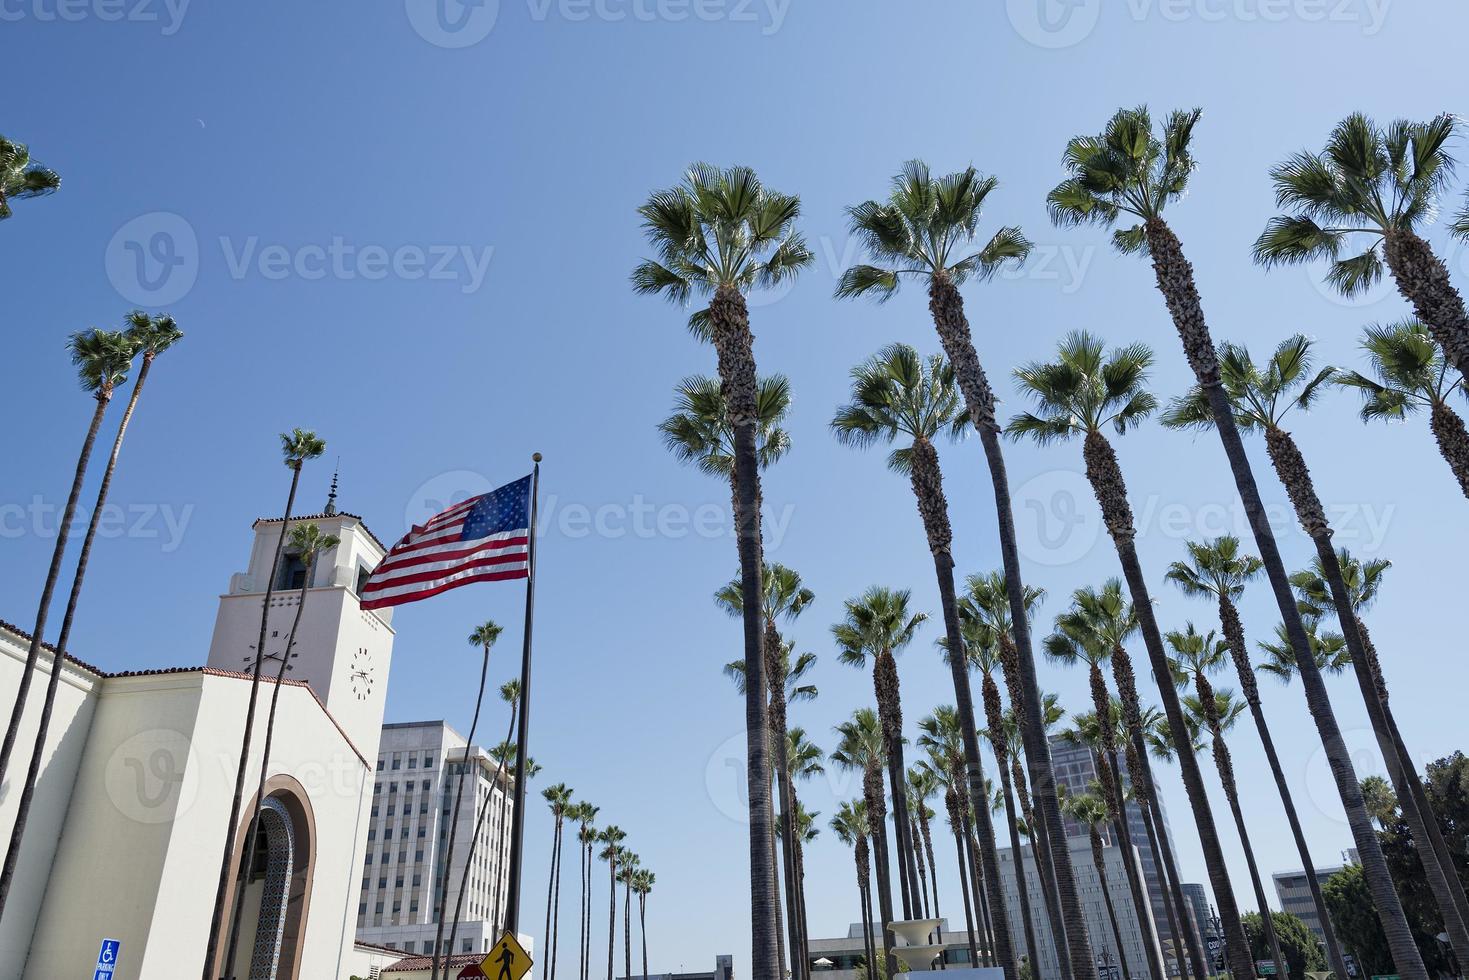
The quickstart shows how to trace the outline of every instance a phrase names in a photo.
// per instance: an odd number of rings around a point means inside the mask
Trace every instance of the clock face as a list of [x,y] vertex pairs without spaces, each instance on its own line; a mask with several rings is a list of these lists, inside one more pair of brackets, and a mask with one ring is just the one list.
[[371,656],[366,648],[358,648],[353,654],[350,671],[350,679],[353,692],[359,700],[366,700],[372,693],[374,681],[374,668]]

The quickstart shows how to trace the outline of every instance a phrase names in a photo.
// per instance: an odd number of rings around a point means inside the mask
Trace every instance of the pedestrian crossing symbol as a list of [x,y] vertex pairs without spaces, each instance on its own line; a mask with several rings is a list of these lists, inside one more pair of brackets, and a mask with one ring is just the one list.
[[480,969],[489,980],[519,980],[531,969],[532,961],[513,933],[507,931],[481,962]]

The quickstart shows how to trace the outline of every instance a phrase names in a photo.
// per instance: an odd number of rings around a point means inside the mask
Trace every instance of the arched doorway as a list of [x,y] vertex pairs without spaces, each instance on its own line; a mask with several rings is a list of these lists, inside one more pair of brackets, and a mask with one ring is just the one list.
[[228,980],[301,980],[299,970],[309,905],[315,854],[315,822],[304,788],[289,776],[277,776],[267,781],[263,802],[254,803],[245,811],[256,816],[259,834],[252,868],[241,868],[256,821],[247,819],[238,832],[232,860],[231,889],[226,908],[226,931],[232,921],[236,902],[242,910],[239,935],[232,963],[226,966],[227,949],[221,948],[217,975]]

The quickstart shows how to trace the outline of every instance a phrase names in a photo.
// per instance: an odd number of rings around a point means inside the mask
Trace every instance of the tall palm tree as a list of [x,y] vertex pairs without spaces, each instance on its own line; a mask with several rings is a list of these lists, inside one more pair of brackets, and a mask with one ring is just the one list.
[[836,814],[829,823],[833,831],[842,842],[854,848],[854,857],[858,886],[859,909],[861,915],[864,961],[869,968],[877,962],[873,935],[872,906],[870,887],[870,859],[868,841],[870,830],[864,799],[855,799],[841,803]]
[[641,863],[638,855],[624,848],[619,860],[618,880],[624,885],[624,978],[631,977],[631,898],[634,879]]
[[682,305],[695,293],[710,297],[707,320],[709,336],[716,350],[722,397],[733,431],[734,514],[740,559],[746,663],[751,667],[746,697],[747,783],[749,813],[752,938],[752,976],[767,980],[778,975],[775,907],[773,834],[762,636],[763,632],[758,431],[759,410],[756,366],[745,294],[750,290],[779,285],[813,262],[813,255],[793,226],[800,213],[800,199],[765,188],[752,170],[742,167],[720,169],[704,164],[694,164],[677,187],[655,192],[639,210],[645,232],[659,259],[642,261],[632,274],[632,286],[637,293],[660,294]]
[[883,956],[890,970],[897,964],[892,953],[896,935],[887,927],[895,918],[892,907],[890,878],[891,860],[884,828],[888,810],[881,775],[886,765],[886,743],[878,713],[872,708],[859,708],[854,711],[850,719],[834,727],[840,739],[837,748],[831,752],[830,758],[840,769],[861,772],[863,782],[863,800],[867,815],[876,876],[878,905],[881,920],[877,925],[882,936]]
[[[1222,387],[1234,409],[1235,424],[1244,432],[1263,431],[1271,462],[1293,505],[1299,523],[1313,542],[1323,581],[1323,599],[1331,600],[1376,737],[1400,795],[1410,795],[1410,805],[1403,810],[1410,827],[1432,834],[1427,825],[1436,826],[1436,817],[1420,814],[1407,784],[1417,773],[1382,697],[1384,687],[1375,652],[1365,645],[1349,588],[1332,546],[1332,531],[1302,452],[1283,424],[1292,408],[1309,409],[1322,385],[1335,374],[1335,368],[1312,369],[1311,341],[1299,334],[1281,342],[1266,365],[1257,365],[1243,346],[1223,344],[1220,361]],[[1450,865],[1443,864],[1437,848],[1427,846],[1417,853],[1458,954],[1469,958],[1469,905]],[[1172,404],[1164,419],[1165,425],[1180,428],[1209,428],[1214,422],[1204,394],[1196,388]],[[1379,844],[1368,820],[1366,829],[1374,848]],[[1360,797],[1360,786],[1353,778],[1349,788]]]
[[[1122,977],[1131,977],[1114,903],[1112,899],[1106,868],[1104,842],[1099,828],[1105,825],[1110,819],[1111,806],[1101,797],[1088,792],[1069,795],[1065,802],[1065,811],[1074,819],[1088,828],[1092,854],[1119,961]],[[1137,906],[1139,921],[1143,918],[1143,907]]]
[[938,894],[938,875],[931,834],[931,820],[936,814],[928,805],[928,801],[939,792],[940,784],[934,772],[926,766],[916,764],[909,767],[906,774],[906,792],[913,820],[918,829],[915,851],[922,859],[919,864],[920,873],[927,867],[930,875],[931,903],[927,892],[924,896],[924,917],[941,917]]
[[[335,548],[340,542],[336,536],[323,533],[319,525],[312,521],[292,526],[290,533],[289,552],[301,562],[304,572],[296,603],[296,609],[274,680],[268,713],[257,790],[254,798],[258,808],[265,802],[265,789],[273,743],[274,727],[281,687],[291,659],[308,592],[312,585],[316,563],[321,553]],[[234,964],[244,909],[244,892],[252,875],[261,831],[260,812],[253,819],[241,871],[239,888],[235,892],[231,927],[226,949],[225,964]]]
[[860,596],[844,602],[844,619],[831,627],[841,664],[864,670],[870,657],[879,719],[883,733],[899,871],[904,919],[917,918],[918,883],[913,852],[913,838],[906,789],[899,678],[895,657],[912,641],[918,626],[928,619],[925,612],[909,612],[910,591],[873,586]]
[[223,908],[230,881],[230,866],[236,827],[239,821],[256,712],[270,608],[280,571],[282,554],[289,530],[291,515],[302,469],[306,461],[319,457],[325,452],[325,442],[312,431],[296,428],[280,435],[283,462],[292,474],[285,510],[269,570],[262,604],[258,637],[255,646],[250,690],[231,807],[224,840],[215,900],[202,969],[203,980],[211,980],[222,927]]
[[1212,600],[1216,603],[1225,641],[1234,664],[1241,691],[1253,719],[1287,817],[1322,929],[1329,963],[1339,977],[1349,976],[1335,930],[1322,896],[1313,861],[1275,745],[1273,736],[1265,717],[1237,603],[1243,595],[1246,584],[1258,577],[1262,564],[1256,556],[1242,553],[1239,538],[1225,535],[1208,542],[1187,542],[1188,561],[1174,561],[1165,576],[1187,596]]
[[[453,808],[445,850],[444,866],[446,870],[441,879],[439,891],[435,904],[435,919],[437,926],[431,974],[432,980],[437,980],[446,922],[445,912],[450,876],[447,871],[452,865],[465,783],[470,782],[472,800],[477,797],[478,771],[470,766],[471,752],[475,747],[474,739],[482,707],[491,650],[503,631],[502,627],[492,621],[487,621],[471,631],[467,642],[482,651],[482,666],[473,715],[456,782]],[[477,833],[471,840],[471,848],[477,841]],[[452,954],[452,936],[449,948]],[[451,765],[446,771],[454,771]]]
[[927,758],[919,761],[918,766],[930,772],[943,791],[946,818],[955,842],[957,871],[965,919],[970,964],[980,964],[978,937],[972,891],[966,853],[965,812],[968,797],[963,769],[963,746],[952,706],[938,706],[933,714],[920,719],[918,744],[927,751]]
[[[495,860],[501,867],[505,867],[511,819],[510,808],[513,792],[506,792],[502,794],[498,810],[495,846]],[[518,746],[507,737],[487,753],[507,771],[511,771],[517,762]],[[499,690],[499,699],[510,706],[512,716],[518,713],[521,696],[519,677],[506,681]],[[501,896],[500,889],[492,892],[491,923],[499,923],[502,917]],[[531,778],[540,770],[533,759],[527,759],[526,772],[527,779]],[[452,932],[450,945],[452,949]]]
[[[1145,610],[1135,618],[1135,630],[1141,634],[1156,679],[1166,677],[1166,653],[1136,544],[1136,526],[1121,468],[1106,432],[1109,427],[1120,436],[1144,422],[1158,404],[1146,385],[1154,354],[1143,344],[1133,344],[1107,352],[1101,339],[1081,330],[1064,337],[1052,362],[1033,362],[1013,372],[1020,388],[1031,400],[1036,410],[1014,416],[1006,428],[1012,438],[1030,438],[1042,445],[1079,436],[1087,475],[1122,567],[1134,610]],[[1196,762],[1186,749],[1180,753],[1181,768],[1211,881],[1228,880],[1212,812]],[[1108,702],[1098,663],[1092,671],[1095,708],[1104,713]],[[1170,684],[1159,682],[1164,708],[1171,715],[1182,711]],[[1155,977],[1163,970],[1154,945],[1149,942],[1149,968]],[[1102,638],[1100,649],[1105,656],[1122,644],[1116,635]],[[1092,592],[1082,608],[1104,613],[1100,594]],[[1228,891],[1219,899],[1222,907],[1233,903]],[[1137,869],[1129,864],[1129,884],[1135,882]],[[1108,793],[1105,801],[1115,808],[1119,801]],[[1120,611],[1120,605],[1108,603],[1105,611]],[[1130,855],[1130,841],[1123,842],[1123,852]]]
[[20,677],[4,740],[0,747],[0,783],[5,779],[44,640],[45,627],[87,468],[102,420],[117,388],[125,383],[136,349],[123,332],[92,329],[71,335],[66,345],[72,362],[77,368],[80,385],[94,399],[94,411],[78,458],[72,486],[62,514],[29,645],[25,667]]
[[[1319,673],[1334,675],[1343,673],[1350,665],[1350,655],[1347,651],[1344,637],[1338,632],[1321,630],[1319,617],[1307,617],[1306,624],[1309,644],[1316,667]],[[1256,646],[1267,658],[1255,665],[1255,670],[1275,676],[1282,684],[1289,684],[1298,674],[1297,660],[1294,649],[1282,624],[1277,623],[1273,629],[1274,642],[1258,641]]]
[[61,179],[57,173],[31,159],[27,145],[0,136],[0,221],[12,217],[13,213],[9,201],[38,197],[52,193],[60,187]]
[[589,980],[590,956],[590,922],[591,908],[589,888],[593,864],[593,850],[600,834],[593,825],[600,808],[588,802],[584,801],[577,804],[576,820],[578,824],[579,857],[582,875],[581,904],[579,916],[580,942],[580,980]]
[[1426,327],[1420,321],[1409,319],[1395,324],[1367,326],[1361,345],[1367,356],[1373,378],[1354,371],[1339,372],[1334,379],[1337,384],[1357,388],[1362,396],[1361,419],[1399,420],[1426,407],[1430,417],[1430,427],[1440,451],[1455,476],[1464,495],[1469,498],[1469,432],[1462,417],[1448,404],[1454,394],[1468,391],[1464,376],[1450,370],[1441,350]]
[[1025,758],[1046,832],[1056,854],[1056,879],[1066,913],[1066,935],[1055,942],[1064,978],[1094,980],[1096,976],[1061,819],[1048,747],[1043,740],[1039,689],[1024,610],[1026,591],[1021,575],[1010,491],[995,410],[995,396],[977,353],[959,288],[972,279],[987,280],[1007,264],[1023,263],[1032,246],[1016,227],[1003,227],[974,251],[984,204],[999,182],[992,176],[981,176],[973,167],[935,179],[922,161],[909,161],[894,178],[887,201],[869,200],[848,209],[852,229],[877,264],[856,265],[843,274],[835,294],[842,298],[870,295],[881,301],[895,294],[904,275],[927,281],[930,311],[943,349],[955,373],[969,419],[980,436],[995,498],[1000,543],[1008,597],[1017,623],[1015,636],[1024,695],[1019,702]]
[[[734,496],[735,435],[719,379],[701,375],[692,375],[681,380],[675,390],[675,412],[658,425],[665,445],[681,461],[729,482]],[[756,451],[759,468],[765,469],[785,455],[791,444],[789,432],[784,428],[791,401],[789,380],[778,374],[758,378],[756,388]]]
[[[952,558],[952,536],[938,455],[932,441],[945,431],[953,435],[965,425],[953,368],[938,354],[923,360],[911,346],[893,343],[852,371],[852,401],[838,409],[831,424],[839,440],[858,447],[904,438],[906,443],[888,454],[888,467],[909,477],[934,563],[941,599],[958,720],[963,739],[968,794],[979,834],[989,903],[996,911],[994,953],[1008,980],[1017,980],[1018,974],[1005,916],[987,794],[984,790],[975,715],[959,619]],[[892,771],[895,797],[901,794],[901,762]],[[890,708],[897,702],[895,672],[888,698]],[[903,817],[907,807],[895,806]]]
[[[800,683],[800,678],[815,665],[815,654],[803,654],[793,662],[779,631],[779,620],[794,621],[815,599],[814,592],[802,585],[800,574],[778,562],[764,566],[762,573],[765,622],[763,643],[769,696],[767,723],[773,748],[781,819],[793,812],[793,791],[789,774],[787,716],[788,700],[808,700],[816,696],[816,688]],[[786,818],[782,822],[781,845],[793,980],[803,980],[805,939],[801,933],[794,856],[796,848],[792,822]],[[737,578],[715,593],[716,603],[733,617],[742,616],[741,581]],[[726,666],[726,673],[735,678],[743,693],[745,664],[741,659]]]
[[[1168,206],[1182,197],[1196,164],[1190,141],[1201,110],[1173,112],[1156,133],[1146,107],[1117,111],[1100,135],[1072,139],[1063,160],[1067,176],[1047,197],[1054,223],[1112,225],[1124,215],[1138,223],[1113,233],[1114,246],[1126,253],[1146,253],[1152,261],[1156,283],[1170,313],[1195,379],[1207,401],[1280,613],[1302,665],[1303,686],[1394,955],[1394,961],[1405,980],[1426,980],[1426,975],[1366,813],[1346,746],[1322,681],[1309,660],[1307,636],[1291,595],[1287,573],[1221,378],[1219,360],[1203,312],[1192,269],[1180,241],[1163,217]],[[1236,901],[1218,849],[1206,843],[1206,856],[1232,969],[1243,977],[1252,967]],[[1191,751],[1179,751],[1186,785],[1202,785]],[[1175,729],[1181,723],[1166,691],[1164,706]],[[1166,677],[1166,666],[1150,651],[1156,676]],[[1137,603],[1142,621],[1154,619],[1152,607]]]
[[613,980],[613,969],[615,945],[616,890],[618,863],[625,851],[620,842],[626,838],[626,833],[615,825],[609,825],[600,832],[599,841],[603,846],[599,858],[608,862],[610,893],[609,908],[608,955],[607,974],[608,980]]
[[[1450,364],[1469,376],[1469,316],[1444,264],[1416,229],[1437,216],[1437,198],[1453,174],[1454,162],[1446,148],[1458,125],[1455,116],[1444,113],[1424,123],[1398,119],[1383,128],[1361,113],[1352,113],[1334,127],[1321,152],[1300,151],[1270,170],[1277,204],[1288,213],[1271,219],[1253,247],[1255,259],[1266,267],[1324,259],[1332,262],[1326,280],[1347,297],[1361,293],[1381,279],[1385,262],[1399,290],[1445,350]],[[1344,259],[1341,250],[1354,236],[1367,236],[1365,249]]]
[[[1392,566],[1386,558],[1359,561],[1345,548],[1337,549],[1329,565],[1319,555],[1308,568],[1290,576],[1303,610],[1312,615],[1323,615],[1333,602],[1335,593],[1330,584],[1334,572],[1340,582],[1352,612],[1361,651],[1351,650],[1351,633],[1347,632],[1347,646],[1353,667],[1385,755],[1390,778],[1399,797],[1409,797],[1399,806],[1414,838],[1429,845],[1417,849],[1452,941],[1457,927],[1469,920],[1469,903],[1441,827],[1394,715],[1385,678],[1375,647],[1361,614],[1376,601],[1385,572]],[[1436,860],[1437,870],[1429,869],[1425,854]],[[1451,903],[1458,915],[1446,912],[1445,903]],[[1395,750],[1395,755],[1384,751],[1389,742]],[[1374,700],[1381,714],[1373,715]]]
[[[788,779],[791,783],[791,797],[793,810],[799,814],[804,811],[794,785],[826,772],[822,761],[826,758],[824,751],[808,739],[804,728],[796,726],[788,729],[786,753]],[[798,832],[795,843],[796,863],[796,898],[795,913],[798,919],[801,942],[802,971],[809,972],[810,953],[809,944],[810,937],[804,877],[803,842]],[[813,698],[817,695],[814,685],[801,685]]]
[[1186,710],[1196,724],[1210,735],[1212,752],[1221,784],[1232,813],[1245,855],[1266,942],[1282,976],[1287,972],[1273,924],[1262,880],[1241,808],[1231,755],[1223,735],[1245,709],[1227,690],[1216,691],[1207,676],[1222,669],[1229,654],[1227,642],[1216,639],[1215,633],[1199,634],[1190,621],[1183,631],[1170,631],[1166,636],[1174,655],[1168,659],[1174,681],[1183,690],[1192,682],[1195,692],[1192,698],[1185,697]]
[[656,876],[652,871],[645,868],[639,868],[635,873],[632,880],[632,889],[638,897],[641,944],[641,952],[644,980],[648,977],[648,966],[646,936],[646,908],[648,896],[651,892],[656,880]]
[[563,783],[558,783],[543,789],[542,795],[553,815],[553,843],[548,882],[546,921],[543,933],[549,947],[548,954],[543,964],[543,980],[549,980],[554,976],[555,964],[558,947],[559,921],[559,888],[563,825],[569,814],[573,814],[572,789]]
[[[153,317],[136,311],[128,316],[129,325],[120,344],[115,337],[103,339],[101,345],[110,364],[99,366],[98,381],[106,383],[101,374],[112,372],[114,389],[135,353],[142,353],[142,362],[117,431],[83,540],[58,639],[25,781],[18,800],[16,814],[3,868],[0,872],[0,918],[5,910],[40,771],[64,660],[91,552],[109,493],[123,441],[154,359],[183,336],[170,316]],[[90,369],[83,363],[84,372]]]
[[1118,592],[1082,587],[1073,593],[1072,606],[1055,619],[1055,631],[1043,639],[1043,651],[1056,663],[1087,666],[1097,738],[1096,750],[1100,780],[1100,796],[1116,829],[1126,877],[1140,924],[1144,926],[1144,943],[1149,974],[1156,980],[1167,977],[1159,953],[1160,946],[1143,911],[1150,906],[1138,851],[1133,846],[1119,768],[1117,726],[1112,715],[1113,702],[1102,668],[1135,627],[1135,617],[1128,614]]

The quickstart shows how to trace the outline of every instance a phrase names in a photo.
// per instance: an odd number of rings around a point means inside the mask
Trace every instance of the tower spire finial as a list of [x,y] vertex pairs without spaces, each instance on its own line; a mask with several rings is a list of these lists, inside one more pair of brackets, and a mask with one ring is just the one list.
[[327,502],[324,512],[327,515],[334,515],[337,513],[336,502],[338,487],[338,478],[340,466],[340,458],[339,456],[337,462],[332,479]]

